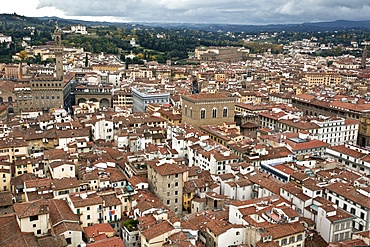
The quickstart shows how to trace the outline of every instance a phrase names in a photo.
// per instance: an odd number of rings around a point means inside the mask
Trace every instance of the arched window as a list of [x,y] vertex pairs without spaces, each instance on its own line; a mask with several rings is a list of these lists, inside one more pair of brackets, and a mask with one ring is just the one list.
[[194,117],[193,116],[193,110],[191,106],[190,108],[190,118]]
[[217,110],[218,109],[214,108],[212,110],[212,118],[217,118]]
[[186,117],[188,113],[188,109],[187,105],[185,105],[184,110],[184,114]]
[[13,100],[11,96],[8,97],[8,102],[13,102]]
[[225,107],[223,109],[223,117],[227,117],[228,115],[228,109],[229,108]]
[[201,119],[205,119],[206,114],[206,110],[205,109],[201,109],[200,113],[200,117]]
[[3,103],[3,99],[4,98],[0,97],[0,103]]

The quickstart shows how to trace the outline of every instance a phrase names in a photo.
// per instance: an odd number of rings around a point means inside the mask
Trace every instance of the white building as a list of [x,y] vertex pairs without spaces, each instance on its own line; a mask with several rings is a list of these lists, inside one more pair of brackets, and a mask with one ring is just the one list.
[[326,198],[330,201],[336,204],[338,207],[354,216],[353,223],[353,227],[355,231],[359,231],[370,230],[370,202],[369,204],[370,193],[364,188],[359,187],[357,188],[353,187],[349,184],[340,182],[335,182],[337,183],[332,183],[326,186],[325,189]]
[[333,204],[324,204],[317,207],[316,229],[320,234],[326,242],[337,242],[349,239],[351,239],[352,233],[352,221],[354,217],[340,209],[337,209],[337,205]]
[[224,174],[226,170],[226,165],[231,163],[235,163],[239,161],[240,157],[231,152],[231,151],[220,145],[216,146],[216,147],[208,145],[199,145],[198,144],[188,147],[189,153],[188,151],[188,156],[189,166],[199,166],[203,170],[208,170],[212,174]]
[[7,43],[11,43],[12,41],[12,37],[10,36],[5,36],[5,35],[0,33],[0,43],[6,42]]
[[75,169],[75,165],[73,162],[65,161],[54,161],[49,164],[49,169],[51,176],[53,179],[70,178],[75,177],[76,174]]
[[85,34],[89,34],[88,33],[86,29],[86,26],[79,24],[75,25],[73,25],[71,26],[71,30],[72,32],[85,35]]
[[13,205],[16,216],[21,232],[32,232],[35,236],[39,236],[47,235],[50,228],[49,217],[49,207],[45,199],[41,199],[39,200],[27,202],[19,203]]
[[58,236],[62,236],[66,241],[68,247],[72,247],[81,246],[84,242],[82,239],[82,230],[79,223],[79,217],[72,213],[65,200],[49,200],[50,216],[51,214],[50,220],[51,226],[53,229],[53,233]]
[[250,180],[246,179],[242,179],[242,180],[233,181],[229,182],[226,182],[223,189],[224,193],[223,194],[231,198],[231,199],[240,200],[248,200],[252,198],[252,194],[253,184]]
[[113,121],[107,120],[103,117],[99,118],[94,121],[93,120],[92,126],[91,124],[92,130],[93,140],[97,140],[101,139],[106,141],[108,142],[113,140]]
[[103,222],[103,201],[102,197],[97,194],[96,191],[84,191],[86,192],[81,192],[69,194],[66,200],[73,213],[80,216],[80,221],[82,222],[81,226],[84,227],[90,226],[93,224],[97,224]]
[[370,154],[369,150],[361,148],[356,146],[348,145],[337,145],[339,146],[334,146],[328,147],[326,151],[327,155],[328,155],[336,159],[340,162],[342,163],[349,168],[353,170],[366,175],[370,175]]
[[310,132],[320,140],[328,143],[332,145],[352,144],[356,144],[358,135],[359,127],[359,122],[355,120],[347,119],[336,117],[326,117],[321,115],[316,119],[310,121],[319,125],[319,129],[315,130],[307,130]]
[[212,220],[207,223],[206,228],[206,234],[209,236],[206,241],[206,245],[209,246],[223,247],[226,246],[234,246],[241,245],[246,243],[246,233],[247,229],[242,225],[235,225],[230,223],[226,221],[216,220]]

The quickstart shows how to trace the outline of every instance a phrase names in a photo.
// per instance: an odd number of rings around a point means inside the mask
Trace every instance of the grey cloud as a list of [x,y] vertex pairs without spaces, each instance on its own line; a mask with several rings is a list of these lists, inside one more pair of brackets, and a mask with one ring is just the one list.
[[254,24],[281,23],[294,23],[343,19],[352,20],[369,19],[370,3],[368,0],[278,0],[273,1],[269,0],[156,0],[103,0],[66,0],[62,1],[46,0],[40,0],[37,8],[50,7],[54,7],[64,12],[66,16],[106,16],[121,17],[126,20],[135,21],[181,22],[227,23]]

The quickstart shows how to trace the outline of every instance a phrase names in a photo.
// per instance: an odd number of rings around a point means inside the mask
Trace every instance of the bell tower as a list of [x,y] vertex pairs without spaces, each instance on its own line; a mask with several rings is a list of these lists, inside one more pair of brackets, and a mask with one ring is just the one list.
[[366,69],[367,52],[367,43],[365,43],[365,45],[363,49],[361,64],[361,69]]
[[57,79],[62,79],[63,75],[63,50],[61,38],[61,29],[59,28],[57,23],[56,22],[54,33],[54,52],[56,64],[55,65],[56,75]]

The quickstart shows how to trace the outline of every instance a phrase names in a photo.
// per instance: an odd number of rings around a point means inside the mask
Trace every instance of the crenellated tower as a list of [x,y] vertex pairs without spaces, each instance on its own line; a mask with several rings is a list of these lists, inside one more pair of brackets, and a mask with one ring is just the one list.
[[55,65],[56,75],[57,79],[62,79],[63,77],[63,51],[61,30],[56,23],[54,33],[54,52],[56,64]]

